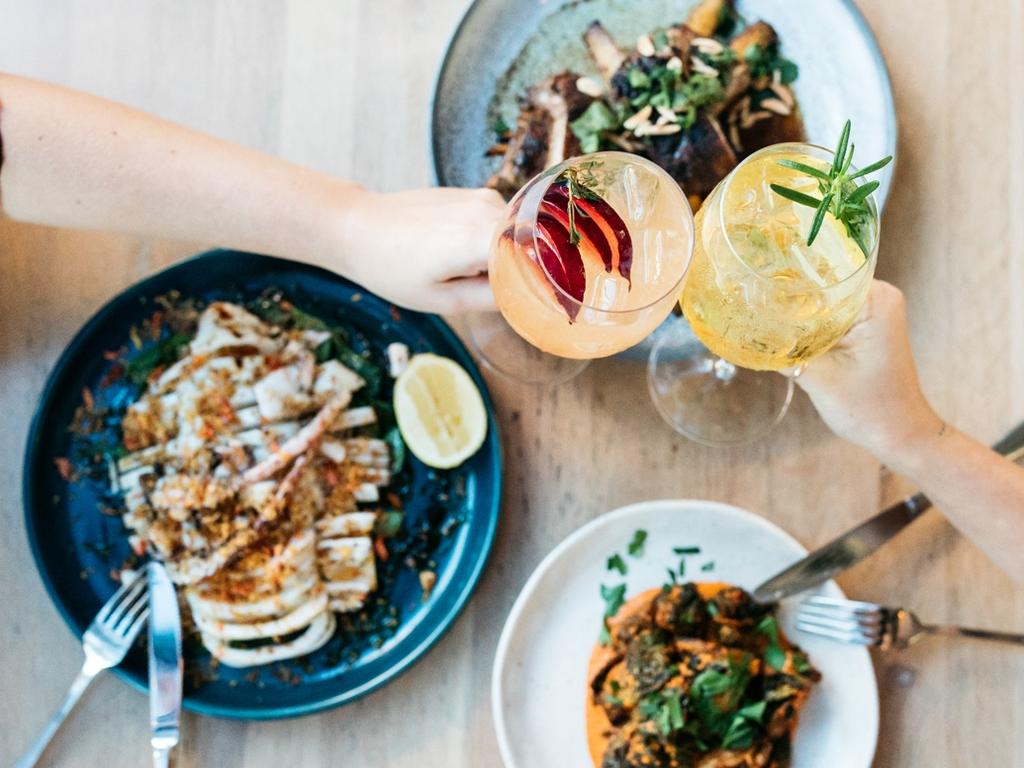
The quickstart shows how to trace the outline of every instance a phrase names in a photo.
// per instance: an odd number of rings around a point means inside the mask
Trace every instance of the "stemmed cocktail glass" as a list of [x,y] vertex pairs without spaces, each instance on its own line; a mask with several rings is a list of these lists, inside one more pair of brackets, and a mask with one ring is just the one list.
[[[660,413],[678,432],[705,444],[741,443],[762,436],[780,421],[789,406],[793,389],[792,375],[798,375],[805,363],[832,347],[853,324],[866,299],[876,264],[879,229],[877,209],[872,194],[878,183],[862,181],[864,175],[885,165],[887,158],[859,173],[852,165],[848,126],[836,152],[812,145],[795,143],[771,146],[751,155],[717,186],[697,213],[695,254],[680,301],[688,323],[680,321],[663,332],[651,353],[648,372],[649,390]],[[812,206],[828,197],[825,206]]]
[[591,359],[613,355],[642,341],[665,319],[676,302],[694,249],[694,223],[689,203],[676,182],[664,170],[638,155],[616,152],[601,152],[568,160],[537,176],[512,199],[494,240],[488,273],[501,314],[472,317],[469,327],[472,342],[488,366],[521,381],[543,384],[565,381],[580,372]]

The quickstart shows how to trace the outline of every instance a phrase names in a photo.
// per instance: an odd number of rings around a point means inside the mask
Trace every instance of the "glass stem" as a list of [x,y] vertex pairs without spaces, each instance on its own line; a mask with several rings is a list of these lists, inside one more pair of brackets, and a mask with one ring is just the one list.
[[718,380],[726,383],[731,381],[737,376],[737,370],[735,365],[720,357],[716,357],[713,367],[714,375]]

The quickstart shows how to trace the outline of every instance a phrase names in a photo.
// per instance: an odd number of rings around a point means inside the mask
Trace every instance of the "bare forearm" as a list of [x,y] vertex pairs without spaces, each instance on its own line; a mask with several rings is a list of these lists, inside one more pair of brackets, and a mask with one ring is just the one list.
[[48,84],[0,74],[0,130],[5,158],[0,174],[0,201],[6,214],[20,220],[65,227],[126,231],[145,235],[209,243],[279,255],[301,257],[323,263],[330,252],[334,268],[344,271],[337,248],[344,223],[338,220],[347,200],[362,194],[354,186],[293,164],[175,125],[124,106]]
[[1024,584],[1024,468],[1010,462],[967,435],[947,426],[941,433],[932,432],[907,444],[896,446],[881,457],[892,469],[914,480],[951,522],[1019,583]]

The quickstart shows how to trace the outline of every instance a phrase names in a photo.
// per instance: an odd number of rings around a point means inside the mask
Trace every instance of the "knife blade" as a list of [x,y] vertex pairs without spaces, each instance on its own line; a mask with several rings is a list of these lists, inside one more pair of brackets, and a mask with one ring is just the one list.
[[179,741],[180,733],[179,725],[182,696],[183,669],[179,604],[174,587],[163,565],[152,561],[148,567],[148,578],[150,611],[148,620],[149,640],[149,686],[151,741],[154,767],[163,768],[169,765],[170,753]]
[[[903,530],[932,506],[932,502],[921,492],[899,502],[852,529],[766,580],[752,592],[753,599],[760,603],[774,602],[810,589],[827,581],[871,554]],[[1014,462],[1024,456],[1024,424],[1021,424],[992,448]]]

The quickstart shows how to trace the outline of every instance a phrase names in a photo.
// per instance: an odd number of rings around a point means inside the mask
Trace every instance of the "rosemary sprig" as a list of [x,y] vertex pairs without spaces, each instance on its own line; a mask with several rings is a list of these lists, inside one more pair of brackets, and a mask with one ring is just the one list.
[[568,195],[567,211],[569,222],[569,233],[571,245],[578,245],[581,239],[581,235],[576,227],[576,215],[588,215],[580,209],[576,201],[579,199],[590,200],[600,199],[596,192],[590,187],[598,182],[593,175],[594,161],[590,161],[577,167],[570,167],[561,174],[560,179],[565,181]]
[[833,162],[827,171],[796,161],[786,159],[777,161],[779,165],[795,170],[817,180],[820,194],[819,198],[776,184],[771,184],[771,189],[781,196],[798,204],[817,209],[806,243],[812,245],[820,231],[827,213],[831,212],[834,217],[843,224],[847,233],[858,245],[866,257],[870,256],[867,238],[867,229],[871,219],[871,212],[866,200],[881,185],[877,180],[858,184],[855,180],[882,169],[892,161],[892,156],[886,157],[854,173],[850,173],[855,146],[850,140],[852,122],[847,119],[834,154]]

